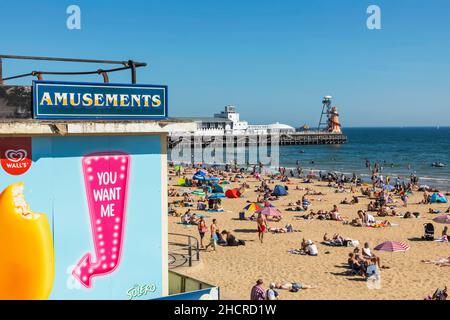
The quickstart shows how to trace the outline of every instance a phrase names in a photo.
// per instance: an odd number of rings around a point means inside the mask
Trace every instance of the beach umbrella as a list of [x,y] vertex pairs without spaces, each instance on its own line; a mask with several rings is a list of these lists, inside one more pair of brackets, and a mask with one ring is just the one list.
[[264,207],[265,206],[258,203],[249,203],[251,204],[247,204],[244,208],[246,210],[251,211],[249,212],[254,212]]
[[220,178],[213,176],[208,179],[211,181],[219,181],[220,179]]
[[195,180],[200,180],[204,181],[206,179],[204,175],[195,174],[192,179]]
[[258,203],[263,207],[274,207],[274,205],[273,205],[268,201],[264,203]]
[[192,192],[193,195],[204,196],[206,195],[206,193],[198,190],[196,190]]
[[450,224],[450,215],[446,214],[447,215],[442,215],[437,217],[433,219],[434,222],[439,223],[446,224]]
[[216,199],[225,198],[225,195],[222,193],[214,193],[216,194],[212,194],[211,196],[208,196],[208,199]]
[[240,198],[241,193],[240,193],[239,189],[230,189],[226,191],[225,194],[227,198]]
[[260,213],[267,216],[272,217],[280,217],[282,216],[281,212],[273,207],[265,207],[260,209],[259,208],[256,212],[256,213]]
[[431,197],[431,203],[448,203],[448,199],[441,193],[434,193]]
[[392,191],[394,188],[394,186],[387,184],[386,183],[383,187],[383,190]]
[[393,241],[387,241],[377,245],[374,249],[374,250],[392,252],[404,252],[410,249],[410,246],[407,244],[401,242]]
[[184,168],[180,165],[178,165],[174,167],[175,172],[178,172],[182,170]]

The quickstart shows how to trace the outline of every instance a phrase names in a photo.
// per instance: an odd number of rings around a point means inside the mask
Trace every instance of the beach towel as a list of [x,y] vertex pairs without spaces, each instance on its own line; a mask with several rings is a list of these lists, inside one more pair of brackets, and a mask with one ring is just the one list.
[[293,254],[302,255],[306,255],[306,252],[302,251],[304,250],[294,249],[290,249],[289,248],[288,253]]
[[291,208],[286,209],[287,212],[305,212],[305,210],[301,209],[299,210]]
[[375,223],[377,224],[370,225],[367,227],[376,228],[382,228],[391,227],[395,227],[399,226],[399,224],[395,224],[391,223],[390,225],[387,225],[383,223]]
[[332,246],[337,247],[344,246],[343,242],[335,240],[330,240],[332,241],[323,241],[322,244],[328,246]]
[[440,238],[433,240],[436,242],[449,242],[448,237],[446,236],[444,236]]

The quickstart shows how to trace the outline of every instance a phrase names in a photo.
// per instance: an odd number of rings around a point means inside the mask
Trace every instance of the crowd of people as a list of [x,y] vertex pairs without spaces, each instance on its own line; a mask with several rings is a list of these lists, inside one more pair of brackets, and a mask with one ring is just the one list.
[[[265,173],[262,166],[254,166],[251,173],[242,168],[227,166],[223,169],[212,167],[207,170],[209,176],[215,176],[228,183],[238,183],[241,190],[250,189],[250,185],[245,181],[256,180],[259,184],[255,186],[256,199],[247,203],[257,203],[263,207],[270,207],[284,196],[276,194],[273,185],[282,186],[287,193],[294,177],[304,179],[292,189],[298,192],[305,191],[298,200],[291,201],[284,210],[288,212],[304,212],[304,214],[296,217],[307,220],[324,220],[335,221],[358,227],[372,227],[376,228],[396,226],[388,217],[398,217],[409,219],[421,219],[421,213],[417,211],[404,211],[410,203],[410,196],[419,190],[419,179],[415,174],[411,174],[409,181],[403,181],[398,177],[382,176],[382,166],[378,163],[372,164],[368,161],[367,166],[372,172],[371,183],[365,182],[355,174],[349,176],[339,173],[320,171],[317,177],[313,171],[304,175],[304,170],[298,166],[297,170],[280,168],[277,173]],[[200,181],[191,181],[180,173],[177,175],[189,182],[189,186],[200,188],[205,193],[196,200],[188,193],[180,194],[179,188],[169,188],[169,196],[183,198],[169,204],[169,214],[180,216],[182,224],[197,225],[201,249],[216,251],[217,245],[228,246],[236,246],[245,245],[245,240],[237,239],[233,232],[220,229],[216,218],[209,226],[204,217],[191,212],[191,208],[197,208],[197,211],[212,209],[223,210],[220,198],[210,202],[208,196],[210,184]],[[360,250],[358,241],[335,233],[331,238],[326,232],[321,243],[330,246],[345,246],[354,248],[348,255],[347,264],[353,274],[367,278],[380,274],[380,270],[390,268],[381,264],[380,257],[372,252],[367,241]],[[281,216],[270,219],[260,212],[254,212],[250,219],[256,222],[256,231],[259,242],[263,245],[267,233],[289,233],[295,231],[293,226],[289,223],[282,227],[269,225],[270,221],[279,222]],[[324,182],[337,193],[350,193],[350,196],[341,198],[340,202],[333,204],[330,210],[312,209],[325,193],[316,191],[309,187],[301,187],[301,184],[310,184],[316,180]],[[267,290],[262,289],[262,280],[252,288],[252,298],[273,300],[279,297],[277,290],[283,289],[292,290],[305,289],[298,283],[271,283]],[[292,249],[297,253],[314,257],[319,255],[319,248],[313,240],[303,238],[298,249]],[[347,206],[360,204],[361,198],[368,199],[367,210],[357,209],[356,217],[348,218],[340,212],[348,213]],[[430,205],[431,201],[430,189],[423,190],[423,199],[420,204]],[[177,206],[190,208],[182,215],[177,213]],[[445,227],[441,239],[448,241],[447,232]],[[428,213],[440,213],[440,211],[430,208]],[[210,238],[209,242],[205,243],[204,237]],[[377,220],[378,216],[384,219]],[[338,204],[345,209],[340,209]]]

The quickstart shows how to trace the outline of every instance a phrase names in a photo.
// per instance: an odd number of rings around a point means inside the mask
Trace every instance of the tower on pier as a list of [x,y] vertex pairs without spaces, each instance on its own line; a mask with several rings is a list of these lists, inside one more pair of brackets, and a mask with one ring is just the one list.
[[322,101],[323,105],[321,116],[319,122],[318,129],[321,131],[325,131],[335,133],[342,133],[341,127],[339,119],[339,115],[336,107],[332,105],[332,96],[325,96]]

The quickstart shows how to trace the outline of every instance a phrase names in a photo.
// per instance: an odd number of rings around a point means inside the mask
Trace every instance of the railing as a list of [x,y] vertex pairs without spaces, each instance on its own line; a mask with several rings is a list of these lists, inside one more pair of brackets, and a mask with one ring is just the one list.
[[[169,233],[169,238],[176,238],[181,239],[177,241],[177,239],[173,240],[169,240],[168,245],[169,243],[169,268],[172,269],[178,267],[183,266],[187,263],[189,267],[192,267],[194,261],[200,261],[199,243],[198,239],[192,236],[181,234],[173,233]],[[185,241],[180,240],[182,239]]]
[[[148,66],[146,63],[131,60],[125,61],[102,60],[86,59],[59,58],[51,57],[18,56],[14,55],[0,55],[0,86],[4,81],[27,77],[35,77],[39,80],[42,80],[42,75],[72,76],[73,75],[90,75],[97,74],[102,75],[104,83],[109,83],[108,73],[130,69],[131,71],[131,81],[134,85],[136,82],[136,68]],[[3,77],[2,72],[2,59],[11,59],[28,60],[41,61],[64,62],[84,63],[107,64],[121,65],[119,67],[105,70],[103,69],[99,69],[88,71],[77,72],[69,71],[64,72],[46,71],[33,71],[26,73],[7,77]]]

